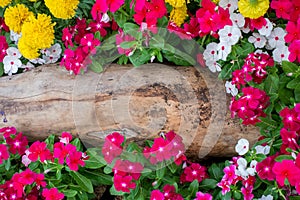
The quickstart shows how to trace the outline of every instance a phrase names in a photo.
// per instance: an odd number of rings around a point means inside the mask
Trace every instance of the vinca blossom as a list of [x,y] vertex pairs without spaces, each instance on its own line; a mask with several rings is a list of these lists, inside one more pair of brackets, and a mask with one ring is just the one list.
[[241,138],[243,139],[240,139],[235,147],[236,152],[240,155],[245,155],[249,150],[249,141],[247,139]]
[[226,26],[218,32],[218,33],[220,37],[220,41],[221,43],[223,42],[227,44],[228,45],[235,45],[239,40],[241,36],[241,32],[239,28],[236,26],[228,26],[228,25]]
[[254,44],[255,48],[263,48],[266,44],[267,41],[266,38],[258,33],[253,33],[252,36],[251,35],[248,39],[249,42]]
[[231,93],[232,96],[236,96],[238,94],[238,90],[235,85],[230,82],[231,81],[226,81],[225,85],[226,91],[227,93]]

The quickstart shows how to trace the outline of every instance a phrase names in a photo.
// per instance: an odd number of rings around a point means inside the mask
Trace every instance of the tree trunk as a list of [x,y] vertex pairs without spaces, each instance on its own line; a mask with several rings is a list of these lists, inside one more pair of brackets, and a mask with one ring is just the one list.
[[189,67],[178,67],[155,64],[150,64],[135,68],[128,66],[110,65],[102,74],[97,74],[90,71],[82,75],[76,76],[70,75],[63,69],[56,65],[40,67],[28,72],[10,77],[1,77],[0,82],[0,110],[5,111],[8,123],[1,122],[0,126],[14,126],[28,136],[31,140],[42,139],[53,133],[58,135],[63,131],[68,131],[81,138],[86,146],[100,146],[106,135],[114,131],[119,131],[126,135],[128,141],[135,141],[141,144],[146,139],[156,137],[162,131],[173,130],[182,136],[189,156],[208,157],[227,157],[235,155],[234,148],[239,138],[247,138],[252,145],[257,139],[259,132],[256,128],[242,126],[237,119],[231,119],[228,107],[230,98],[225,92],[224,83],[217,79],[216,75],[209,72],[205,68]]

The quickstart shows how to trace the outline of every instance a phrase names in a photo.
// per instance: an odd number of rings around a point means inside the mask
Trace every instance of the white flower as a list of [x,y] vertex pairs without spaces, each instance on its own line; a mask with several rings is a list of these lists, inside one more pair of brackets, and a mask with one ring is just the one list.
[[217,47],[218,53],[218,59],[222,59],[222,60],[226,61],[227,57],[231,52],[231,46],[225,43],[219,43]]
[[25,152],[25,153],[22,157],[22,162],[27,168],[28,166],[31,162],[31,161],[28,156],[30,153],[31,152],[27,149]]
[[255,48],[263,48],[265,46],[266,42],[266,38],[258,33],[253,33],[253,35],[248,38],[248,40],[249,42],[254,44]]
[[57,43],[55,44],[49,48],[46,49],[45,54],[45,55],[49,57],[49,56],[56,57],[60,57],[61,55],[62,49],[60,45],[60,44]]
[[259,197],[258,200],[273,200],[273,196],[271,195],[266,195],[268,196],[263,195],[260,199]]
[[270,21],[270,20],[266,18],[267,24],[257,31],[262,35],[268,37],[271,33],[273,29],[273,25]]
[[228,8],[230,13],[233,13],[238,7],[238,0],[220,0],[219,4],[218,5],[223,8],[225,9]]
[[19,58],[22,56],[19,50],[15,47],[10,47],[6,50],[7,56],[9,56]]
[[14,73],[17,73],[18,69],[18,68],[22,66],[22,62],[16,57],[9,56],[5,56],[3,60],[4,68],[4,72],[10,76]]
[[247,169],[247,163],[246,159],[242,158],[239,158],[237,161],[238,166],[236,170],[235,169],[235,174],[244,178],[245,180],[248,177],[249,173],[248,174],[246,167]]
[[27,63],[25,66],[24,64],[19,68],[24,68],[24,71],[22,72],[28,71],[34,68],[35,67],[32,63],[28,62]]
[[247,153],[249,149],[249,143],[247,139],[241,138],[243,139],[240,139],[235,147],[235,151],[240,155],[243,155]]
[[37,58],[35,59],[28,60],[32,63],[37,64],[45,64],[45,60],[40,58]]
[[19,34],[15,33],[14,31],[10,30],[10,40],[15,42],[15,44],[17,44],[22,35],[21,33]]
[[256,160],[252,160],[250,164],[250,167],[245,170],[247,171],[249,175],[254,176],[256,172],[256,168],[257,162]]
[[214,72],[219,72],[221,71],[221,67],[219,63],[216,62],[218,61],[208,60],[207,59],[206,64],[207,66],[211,72],[216,73]]
[[60,58],[58,57],[54,57],[50,55],[51,56],[47,56],[43,55],[42,57],[45,62],[45,64],[48,64],[58,62],[56,61]]
[[232,13],[230,16],[230,18],[233,24],[234,24],[240,28],[244,27],[245,23],[245,19],[243,15],[239,13],[238,14],[236,13]]
[[110,19],[107,13],[105,13],[102,15],[101,22],[107,23],[111,20]]
[[226,89],[227,94],[228,93],[231,93],[232,96],[236,96],[238,94],[238,90],[235,85],[230,82],[232,81],[226,81],[225,85]]
[[235,45],[239,40],[241,36],[241,32],[239,28],[236,26],[230,26],[226,25],[223,29],[221,29],[218,33],[220,37],[220,39],[219,37],[221,43],[227,43],[229,45]]
[[203,58],[207,61],[216,61],[218,60],[217,47],[218,46],[217,43],[213,42],[211,43],[209,43],[203,53]]
[[284,45],[282,46],[277,47],[275,50],[274,49],[272,53],[274,61],[281,63],[284,60],[288,60],[289,55],[290,53],[287,46]]
[[279,47],[280,46],[285,45],[285,41],[284,38],[286,34],[286,31],[283,29],[279,27],[276,27],[267,38],[268,40],[268,44],[273,48]]
[[270,150],[270,146],[266,145],[267,146],[258,145],[255,147],[256,153],[257,154],[262,154],[266,155],[269,154]]

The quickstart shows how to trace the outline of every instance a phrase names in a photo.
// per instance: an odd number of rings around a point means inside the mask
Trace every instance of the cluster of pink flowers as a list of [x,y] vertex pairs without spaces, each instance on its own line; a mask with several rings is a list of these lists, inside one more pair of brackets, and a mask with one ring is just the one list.
[[190,182],[194,182],[192,181],[197,180],[199,183],[205,179],[208,178],[207,170],[205,166],[201,166],[200,164],[196,163],[191,163],[189,166],[185,167],[183,172],[180,177],[180,181],[181,183]]
[[154,143],[153,143],[152,147],[145,147],[143,152],[145,157],[150,160],[151,163],[154,164],[159,163],[157,162],[167,161],[171,159],[173,157],[176,164],[179,165],[183,162],[182,161],[186,160],[186,159],[185,155],[184,157],[185,147],[182,141],[182,138],[173,131],[170,131],[161,137],[154,139]]
[[266,78],[267,74],[266,68],[269,66],[270,67],[274,66],[274,62],[273,58],[266,53],[250,53],[245,59],[244,65],[243,65],[242,69],[236,70],[232,73],[232,84],[233,84],[237,85],[235,86],[240,89],[240,86],[243,85],[243,86],[248,82],[252,81],[258,84],[259,84]]
[[243,124],[247,125],[251,124],[254,125],[258,122],[260,122],[259,116],[260,117],[265,117],[266,115],[263,110],[269,105],[269,97],[267,96],[265,91],[256,88],[250,87],[246,87],[242,89],[243,95],[237,100],[233,97],[231,102],[230,109],[232,113],[232,117],[233,117],[237,114],[239,118],[243,119]]
[[150,200],[184,200],[184,199],[180,194],[176,193],[176,191],[175,186],[166,184],[163,188],[163,192],[162,192],[159,190],[154,190],[152,191],[150,196]]

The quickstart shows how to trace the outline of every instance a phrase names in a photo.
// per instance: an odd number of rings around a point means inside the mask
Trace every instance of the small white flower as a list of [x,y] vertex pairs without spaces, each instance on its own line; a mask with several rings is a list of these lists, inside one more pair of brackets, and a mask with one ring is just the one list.
[[236,96],[238,94],[238,90],[235,85],[230,82],[232,81],[226,81],[225,85],[226,89],[227,94],[228,93],[231,93],[232,96]]
[[101,22],[107,23],[111,20],[110,19],[107,13],[105,13],[102,15]]
[[3,60],[4,68],[4,72],[10,76],[14,73],[17,73],[18,69],[18,68],[22,66],[22,62],[16,57],[9,56],[5,56]]
[[218,5],[223,8],[225,9],[228,8],[230,13],[233,13],[238,7],[238,0],[220,0],[219,4]]
[[258,200],[273,200],[273,196],[271,195],[266,195],[268,196],[263,195],[260,199],[259,197]]
[[10,47],[6,50],[7,56],[9,56],[18,58],[22,58],[20,57],[22,56],[19,50],[15,47]]
[[280,46],[273,50],[272,54],[273,56],[274,61],[281,63],[284,60],[288,60],[289,55],[290,53],[287,46],[283,45],[284,46]]
[[280,27],[276,27],[267,38],[268,39],[268,43],[270,46],[270,47],[274,48],[279,47],[283,45],[285,45],[285,42],[284,38],[286,34],[286,31]]
[[237,161],[238,166],[236,170],[235,169],[235,174],[242,177],[242,178],[247,179],[247,178],[249,175],[249,174],[246,168],[247,168],[247,163],[246,159],[242,158],[239,158]]
[[226,61],[227,57],[231,52],[231,46],[226,43],[219,43],[217,47],[218,53],[218,59],[222,59],[222,60]]
[[221,43],[227,43],[229,45],[235,45],[239,40],[241,36],[241,32],[239,28],[236,26],[230,26],[226,25],[223,29],[221,29],[218,33],[220,37],[220,39],[219,37]]
[[37,64],[45,64],[45,60],[40,58],[37,58],[35,59],[28,60],[32,63]]
[[213,42],[211,43],[209,43],[203,53],[203,58],[207,61],[216,61],[218,60],[217,47],[218,46],[217,43]]
[[249,143],[247,139],[241,138],[243,139],[240,139],[235,147],[235,151],[240,155],[243,155],[247,153],[249,149]]
[[268,155],[270,151],[270,146],[266,145],[267,146],[258,145],[255,147],[256,153],[257,154],[261,154]]
[[45,59],[45,64],[47,64],[54,63],[58,61],[59,57],[55,57],[51,55],[49,56],[47,56],[43,55],[42,57],[44,61]]
[[45,55],[49,57],[49,56],[56,57],[60,57],[61,55],[62,49],[60,45],[60,44],[57,43],[55,44],[49,48],[47,49],[46,50]]
[[28,62],[27,63],[25,66],[24,64],[19,68],[23,68],[25,70],[22,72],[28,71],[34,68],[35,67],[32,63]]
[[234,24],[240,28],[244,27],[245,23],[245,19],[243,15],[239,13],[238,14],[236,13],[232,13],[230,16],[230,18],[233,24]]
[[266,38],[258,33],[253,33],[253,35],[248,38],[248,40],[249,42],[254,44],[255,48],[263,48],[266,44],[266,40],[267,42]]
[[17,44],[22,35],[20,32],[20,34],[13,32],[15,31],[10,30],[10,40],[15,42],[15,44]]
[[273,25],[270,21],[270,20],[266,18],[267,24],[257,31],[262,35],[268,37],[271,33],[273,29]]
[[221,66],[218,62],[217,64],[217,61],[209,60],[205,62],[207,63],[206,64],[210,71],[214,73],[216,72],[220,72],[221,70]]
[[30,153],[31,152],[27,149],[25,152],[25,153],[22,157],[22,162],[27,168],[28,166],[31,162],[31,161],[28,157],[28,156]]
[[250,167],[245,170],[247,171],[249,175],[254,176],[256,172],[256,168],[257,162],[256,160],[252,160],[250,164]]
[[150,62],[152,63],[154,61],[155,57],[154,54],[152,57],[151,55]]

